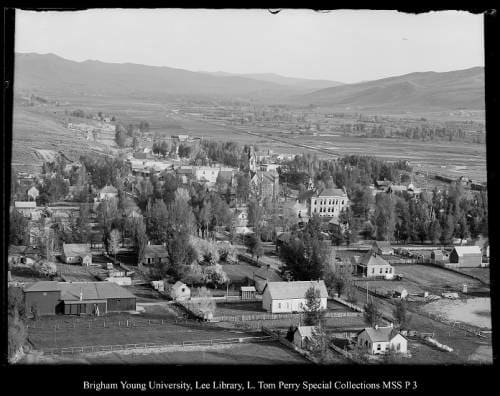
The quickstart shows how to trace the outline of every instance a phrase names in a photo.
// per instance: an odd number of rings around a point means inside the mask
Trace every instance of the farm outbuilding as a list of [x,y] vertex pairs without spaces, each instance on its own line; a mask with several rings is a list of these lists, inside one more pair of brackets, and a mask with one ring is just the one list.
[[55,314],[78,315],[84,314],[101,315],[108,312],[131,311],[136,311],[136,297],[127,290],[112,282],[70,282],[40,281],[24,289],[26,308],[28,312],[32,312],[36,309],[40,315],[51,315]]
[[319,330],[314,326],[298,326],[293,334],[293,344],[300,348],[306,349],[310,346],[312,341],[314,337],[314,333]]
[[256,291],[255,287],[253,286],[242,286],[240,289],[240,296],[242,300],[251,300],[255,299]]
[[69,244],[63,243],[63,253],[61,258],[64,263],[73,264],[79,264],[87,266],[92,264],[92,255],[91,248],[90,244]]
[[455,246],[450,255],[450,264],[456,264],[460,267],[480,267],[482,263],[482,254],[481,250],[479,246]]

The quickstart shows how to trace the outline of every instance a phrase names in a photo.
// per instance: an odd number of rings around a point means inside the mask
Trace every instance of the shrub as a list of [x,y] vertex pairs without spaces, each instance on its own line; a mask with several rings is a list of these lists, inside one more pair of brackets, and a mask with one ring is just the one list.
[[200,263],[204,262],[210,265],[214,265],[218,263],[220,258],[219,256],[218,249],[217,245],[215,243],[208,241],[195,237],[191,237],[190,240],[191,244],[194,248],[198,257],[198,262]]
[[236,260],[237,254],[236,250],[233,245],[230,244],[225,242],[219,242],[218,244],[217,242],[218,253],[221,261],[228,262],[235,262]]

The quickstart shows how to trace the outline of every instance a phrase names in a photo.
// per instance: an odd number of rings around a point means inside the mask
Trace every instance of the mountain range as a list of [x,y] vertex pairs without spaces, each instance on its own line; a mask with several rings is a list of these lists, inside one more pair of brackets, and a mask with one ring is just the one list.
[[484,109],[484,68],[480,67],[443,73],[423,72],[353,84],[343,84],[336,81],[293,78],[270,73],[254,74],[238,74],[222,72],[197,72],[167,67],[149,66],[130,63],[108,63],[92,60],[78,62],[65,59],[53,54],[16,53],[14,86],[16,91],[36,92],[50,96],[94,95],[159,99],[177,96],[218,97],[279,103],[301,106],[315,105],[333,108],[358,110],[396,109],[410,111],[437,109]]

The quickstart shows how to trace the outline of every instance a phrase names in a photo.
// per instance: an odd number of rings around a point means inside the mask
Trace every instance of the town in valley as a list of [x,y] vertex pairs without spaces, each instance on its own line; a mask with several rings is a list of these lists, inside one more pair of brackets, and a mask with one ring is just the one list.
[[[16,50],[8,245],[8,359],[15,364],[150,364],[359,365],[493,364],[492,338],[483,66],[439,72],[419,71],[345,84],[338,81],[288,78],[276,75],[194,71],[138,64],[72,60],[58,55]],[[217,390],[244,388],[248,385],[215,381],[205,386]]]

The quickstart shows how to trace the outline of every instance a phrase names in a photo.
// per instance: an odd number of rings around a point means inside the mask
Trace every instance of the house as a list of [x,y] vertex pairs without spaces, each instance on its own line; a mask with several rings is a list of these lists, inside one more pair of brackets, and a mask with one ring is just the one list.
[[338,218],[339,214],[347,208],[349,201],[345,189],[330,188],[326,188],[319,192],[318,192],[308,200],[309,206],[309,217],[317,214],[321,217]]
[[69,244],[63,243],[63,253],[61,256],[62,262],[70,264],[79,264],[87,266],[92,264],[92,259],[91,244],[79,244],[77,243],[73,244]]
[[108,312],[131,311],[136,311],[136,297],[129,291],[114,283],[105,281],[101,282],[70,282],[40,281],[24,289],[26,312],[32,312],[36,309],[39,315],[69,314],[75,314],[79,315],[84,314],[101,315]]
[[267,282],[263,292],[262,303],[265,310],[272,313],[282,313],[303,312],[307,302],[306,297],[306,293],[312,286],[320,292],[320,308],[326,310],[328,294],[325,283],[322,279],[317,281],[301,281],[279,282]]
[[394,276],[394,268],[384,259],[377,253],[372,251],[369,251],[361,258],[357,264],[357,273],[360,275],[371,278],[381,277],[387,279],[392,279]]
[[381,255],[392,255],[394,254],[394,250],[391,246],[390,242],[386,241],[375,241],[372,245],[372,251],[373,251]]
[[36,200],[39,195],[39,190],[34,186],[32,186],[27,192],[29,202],[30,201],[36,201]]
[[152,265],[156,263],[160,263],[165,262],[168,257],[168,253],[166,249],[165,245],[152,245],[148,242],[145,248],[144,257],[140,265],[144,266],[148,266]]
[[118,196],[118,191],[115,187],[108,185],[104,186],[99,192],[99,200],[105,200],[115,198]]
[[191,292],[189,287],[181,281],[177,281],[171,288],[170,292],[170,296],[173,300],[180,301],[189,300],[191,296]]
[[293,344],[302,349],[308,349],[313,341],[314,335],[318,330],[316,326],[298,326],[295,330],[293,334]]
[[241,300],[251,300],[255,299],[256,292],[256,288],[253,286],[241,286],[240,290],[240,294]]
[[455,264],[459,267],[480,267],[482,263],[482,254],[481,250],[479,246],[455,246],[450,254],[450,264]]
[[366,328],[357,336],[357,344],[359,347],[367,349],[372,354],[382,354],[390,351],[391,349],[398,353],[406,353],[408,344],[407,339],[394,329],[392,325],[391,326],[385,327]]

